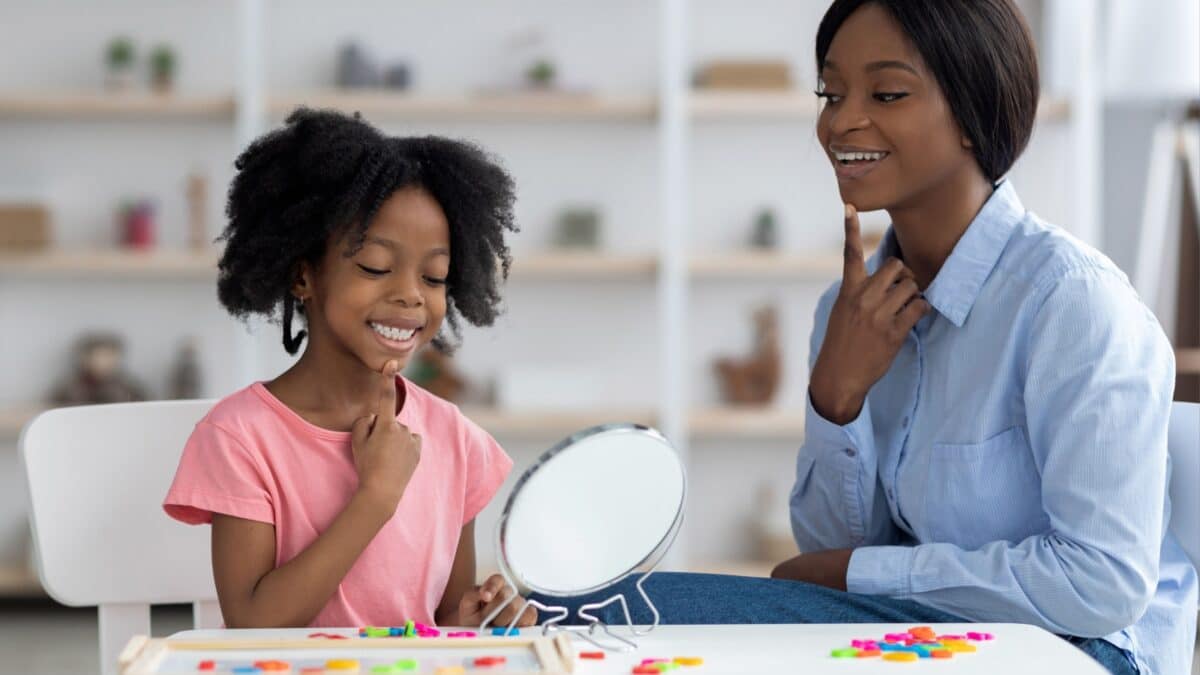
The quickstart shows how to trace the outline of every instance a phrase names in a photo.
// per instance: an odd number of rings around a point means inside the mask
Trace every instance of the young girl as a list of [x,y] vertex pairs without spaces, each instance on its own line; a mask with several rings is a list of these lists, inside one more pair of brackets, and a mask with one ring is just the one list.
[[[822,107],[816,127],[846,205],[844,275],[818,303],[811,344],[809,403],[791,503],[793,529],[802,554],[777,566],[771,580],[659,574],[646,583],[668,623],[767,622],[1009,622],[1034,624],[1066,637],[1115,673],[1188,673],[1194,646],[1197,605],[1197,574],[1168,527],[1166,433],[1174,380],[1173,352],[1157,322],[1110,260],[1025,210],[1006,176],[1030,137],[1037,111],[1039,86],[1035,51],[1026,24],[1011,0],[836,0],[825,14],[815,41]],[[878,255],[864,261],[856,210],[886,210],[893,222]]]
[[[257,140],[238,159],[228,205],[227,245],[219,266],[218,299],[235,316],[282,314],[283,346],[291,354],[304,350],[294,366],[270,382],[254,384],[220,401],[192,432],[164,506],[169,515],[189,524],[211,523],[214,578],[224,619],[228,627],[404,625],[406,619],[429,624],[474,625],[509,596],[498,574],[475,587],[474,518],[495,494],[513,464],[496,442],[457,410],[397,374],[423,344],[450,350],[462,317],[474,325],[491,325],[498,311],[500,282],[511,264],[504,232],[514,231],[512,179],[475,146],[440,138],[389,138],[357,117],[300,108],[277,130]],[[496,621],[507,623],[520,603],[514,602]],[[536,613],[528,611],[519,624],[532,625]],[[293,331],[298,314],[306,329]]]

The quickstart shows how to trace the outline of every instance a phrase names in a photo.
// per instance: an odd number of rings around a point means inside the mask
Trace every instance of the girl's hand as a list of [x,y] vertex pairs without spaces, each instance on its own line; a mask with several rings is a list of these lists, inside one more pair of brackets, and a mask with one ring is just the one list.
[[352,428],[352,449],[359,480],[359,492],[368,496],[390,515],[396,508],[420,460],[422,439],[396,420],[396,393],[395,376],[398,365],[396,361],[388,361],[381,371],[379,403],[376,414],[357,419]]
[[[466,592],[459,603],[458,618],[462,626],[477,626],[497,607],[514,596],[514,592],[501,575],[493,574],[482,585]],[[493,619],[492,624],[496,626],[508,626],[515,616],[517,611],[524,603],[524,599],[518,596]],[[537,612],[534,607],[528,606],[517,622],[516,627],[526,627],[535,625],[537,620]]]
[[912,272],[899,259],[889,258],[872,277],[867,275],[857,212],[853,205],[846,204],[843,283],[828,320],[827,330],[810,378],[810,396],[815,410],[834,424],[844,425],[858,417],[869,389],[887,372],[910,330],[930,311],[930,305],[921,295]]

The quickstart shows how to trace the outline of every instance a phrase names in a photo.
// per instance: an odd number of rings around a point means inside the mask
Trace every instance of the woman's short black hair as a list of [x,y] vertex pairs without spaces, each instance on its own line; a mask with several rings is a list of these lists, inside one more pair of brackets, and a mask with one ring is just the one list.
[[[291,292],[303,260],[316,267],[330,242],[349,234],[350,255],[362,246],[368,225],[384,201],[399,189],[416,185],[427,190],[440,205],[450,226],[451,260],[447,281],[447,324],[455,343],[461,338],[459,316],[476,326],[491,325],[500,310],[500,285],[507,277],[512,260],[504,238],[506,231],[516,232],[513,213],[514,181],[498,163],[474,144],[438,137],[387,137],[356,115],[300,107],[289,116],[283,126],[255,140],[234,162],[238,172],[229,191],[227,210],[229,222],[221,238],[227,243],[219,263],[218,296],[223,306],[239,319],[254,314],[283,319],[284,346],[290,354],[298,350],[304,333],[292,337],[290,327],[295,301]],[[456,346],[439,335],[433,344],[448,352]]]
[[1036,49],[1028,24],[1012,0],[835,0],[822,19],[816,38],[816,61],[819,74],[822,70],[831,42],[844,21],[861,6],[873,3],[885,8],[895,19],[916,47],[928,68],[934,75],[962,131],[972,143],[976,160],[988,179],[995,182],[1008,171],[1027,145],[1035,122],[1040,88]]

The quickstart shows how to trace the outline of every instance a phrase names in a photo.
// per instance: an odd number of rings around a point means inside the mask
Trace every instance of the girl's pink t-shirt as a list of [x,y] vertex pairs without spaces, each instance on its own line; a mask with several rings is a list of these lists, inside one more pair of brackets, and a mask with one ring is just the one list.
[[[310,625],[352,627],[371,625],[397,626],[409,619],[433,625],[435,611],[446,588],[462,528],[488,504],[510,472],[512,461],[494,439],[462,414],[458,408],[400,377],[396,380],[407,393],[398,421],[423,438],[421,458],[395,513],[358,558],[332,596]],[[211,523],[213,512],[271,524],[275,527],[276,567],[286,563],[312,544],[343,509],[358,486],[349,432],[332,431],[312,425],[273,396],[260,382],[222,399],[196,426],[184,449],[176,476],[163,504],[168,515],[189,524]]]

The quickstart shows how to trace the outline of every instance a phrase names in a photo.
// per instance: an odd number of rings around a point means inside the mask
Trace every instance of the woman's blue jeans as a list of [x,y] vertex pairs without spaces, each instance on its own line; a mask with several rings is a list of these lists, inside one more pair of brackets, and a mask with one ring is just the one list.
[[[965,619],[910,601],[842,592],[802,582],[772,579],[689,573],[659,572],[646,579],[644,588],[659,611],[661,624],[852,623],[967,623]],[[581,605],[603,601],[616,593],[624,592],[634,624],[647,624],[653,621],[652,614],[637,591],[635,575],[602,592],[571,598],[550,597],[534,594],[533,598],[545,604],[566,606],[572,613],[566,623],[577,621],[576,612]],[[1125,651],[1101,639],[1068,638],[1067,639],[1113,673],[1135,675],[1137,671]],[[625,618],[618,602],[593,613],[610,625],[625,624]]]

